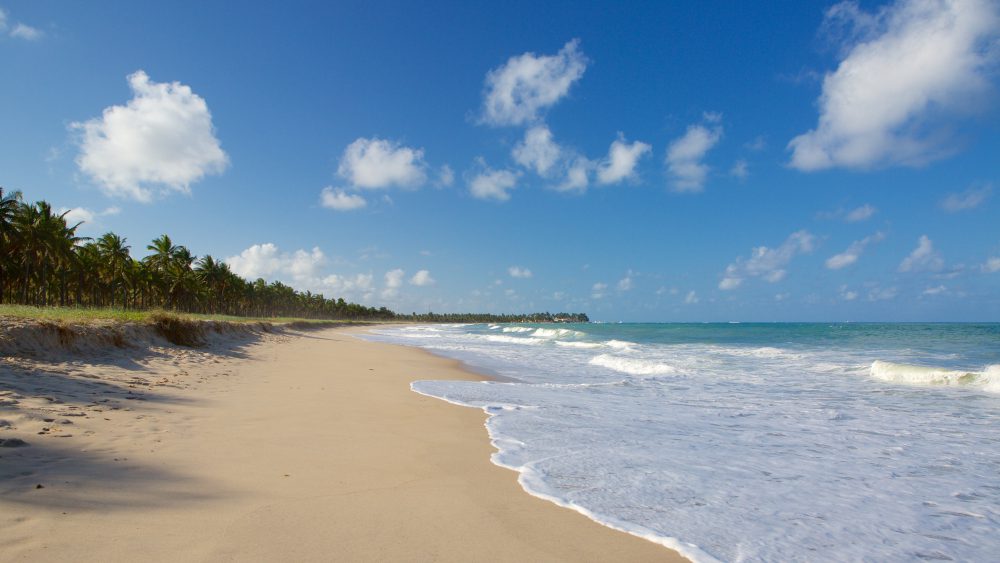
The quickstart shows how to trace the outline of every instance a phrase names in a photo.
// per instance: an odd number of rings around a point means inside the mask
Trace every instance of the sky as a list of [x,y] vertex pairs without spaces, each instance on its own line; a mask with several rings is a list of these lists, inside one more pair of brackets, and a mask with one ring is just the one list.
[[223,259],[239,274],[402,312],[582,312],[607,321],[1000,321],[1000,2],[980,0],[902,0],[895,2],[504,2],[168,2],[0,0],[0,185],[68,212],[85,237],[113,231],[127,238],[134,256],[144,256],[150,240],[165,233],[194,252]]

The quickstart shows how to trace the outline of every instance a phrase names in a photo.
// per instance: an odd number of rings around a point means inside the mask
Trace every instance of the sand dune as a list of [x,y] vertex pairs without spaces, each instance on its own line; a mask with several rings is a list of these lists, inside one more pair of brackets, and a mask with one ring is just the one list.
[[347,329],[272,333],[259,329],[210,331],[209,345],[198,349],[178,347],[133,327],[124,347],[96,343],[107,328],[75,337],[73,346],[8,323],[0,340],[0,438],[24,440],[28,446],[0,448],[0,560],[326,561],[331,560],[379,560],[464,561],[480,559],[549,561],[680,560],[679,556],[655,544],[602,527],[580,515],[527,495],[517,486],[515,473],[492,465],[483,414],[411,393],[408,383],[420,378],[476,378],[454,363],[417,350],[360,341]]

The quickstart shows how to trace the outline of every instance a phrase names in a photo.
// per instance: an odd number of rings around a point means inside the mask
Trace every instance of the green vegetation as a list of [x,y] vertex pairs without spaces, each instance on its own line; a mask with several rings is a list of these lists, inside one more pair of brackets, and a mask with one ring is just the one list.
[[0,314],[67,320],[112,319],[127,321],[149,321],[148,311],[161,311],[237,319],[295,320],[308,319],[368,321],[461,322],[586,322],[588,317],[582,314],[489,315],[485,314],[424,314],[400,315],[384,307],[375,308],[296,290],[278,281],[268,283],[263,279],[248,281],[232,272],[227,264],[208,255],[198,258],[182,245],[176,245],[167,234],[154,239],[145,249],[151,253],[139,260],[133,258],[127,239],[109,231],[95,240],[77,236],[76,232],[81,223],[68,225],[65,213],[57,214],[48,202],[26,203],[19,192],[7,192],[0,188]]

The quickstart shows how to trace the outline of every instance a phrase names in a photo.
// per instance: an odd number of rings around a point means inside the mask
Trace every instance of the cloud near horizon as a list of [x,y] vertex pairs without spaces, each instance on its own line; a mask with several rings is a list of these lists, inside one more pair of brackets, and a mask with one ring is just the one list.
[[503,65],[488,72],[486,77],[483,106],[480,122],[493,126],[520,125],[538,120],[540,114],[566,96],[572,84],[581,78],[587,67],[587,60],[578,49],[579,41],[575,39],[566,43],[556,55],[542,56],[529,52],[511,58]]
[[845,54],[836,70],[825,75],[819,100],[819,118],[817,127],[792,139],[787,147],[792,153],[789,165],[801,171],[813,171],[837,167],[861,169],[894,165],[921,165],[952,152],[940,118],[966,113],[972,102],[989,90],[993,71],[1000,55],[995,43],[1000,29],[996,3],[988,0],[950,1],[900,0],[873,13],[866,13],[854,2],[843,2],[827,10],[824,29],[846,28],[848,41],[844,48]]
[[156,194],[190,193],[190,185],[211,174],[220,174],[229,166],[229,160],[216,137],[211,115],[205,101],[188,86],[178,82],[154,83],[144,71],[140,70],[127,77],[134,97],[124,105],[105,108],[101,117],[70,124],[71,130],[80,131],[80,152],[76,160],[79,169],[88,176],[109,196],[130,198],[142,202],[151,202]]

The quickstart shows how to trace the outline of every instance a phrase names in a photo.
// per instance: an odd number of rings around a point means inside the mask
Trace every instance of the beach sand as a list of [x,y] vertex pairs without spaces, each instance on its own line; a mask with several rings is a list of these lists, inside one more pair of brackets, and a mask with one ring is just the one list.
[[7,561],[375,561],[685,561],[679,555],[659,545],[598,525],[580,514],[526,494],[517,483],[517,473],[493,465],[482,411],[452,405],[411,392],[408,384],[415,379],[478,379],[455,362],[415,349],[362,341],[352,336],[350,329],[218,338],[206,349],[185,349],[164,344],[76,354],[50,353],[28,358],[6,355],[0,363],[0,437],[27,440],[26,447],[0,447],[0,560]]

